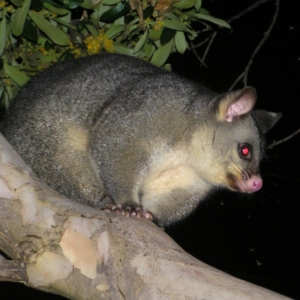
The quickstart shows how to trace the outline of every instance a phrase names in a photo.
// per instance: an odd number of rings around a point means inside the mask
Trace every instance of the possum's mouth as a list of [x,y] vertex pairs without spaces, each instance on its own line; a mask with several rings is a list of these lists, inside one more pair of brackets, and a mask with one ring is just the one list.
[[240,176],[237,176],[231,173],[228,173],[226,177],[227,179],[228,187],[233,190],[236,191],[246,193],[252,193],[257,191],[261,189],[263,184],[263,181],[259,173],[257,174],[252,174],[249,170],[245,170],[243,171],[242,171]]

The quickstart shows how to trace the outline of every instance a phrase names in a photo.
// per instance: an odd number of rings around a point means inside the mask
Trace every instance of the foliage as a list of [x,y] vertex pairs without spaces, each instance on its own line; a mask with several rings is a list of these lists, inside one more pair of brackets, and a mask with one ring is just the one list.
[[0,96],[4,105],[7,106],[19,87],[23,86],[31,76],[46,68],[53,62],[98,53],[102,51],[121,53],[138,57],[149,61],[158,66],[163,66],[172,52],[184,53],[188,47],[188,42],[192,41],[198,35],[190,24],[197,21],[208,27],[206,21],[229,28],[228,23],[213,17],[203,8],[201,0],[148,0],[107,0],[0,0],[0,63]]

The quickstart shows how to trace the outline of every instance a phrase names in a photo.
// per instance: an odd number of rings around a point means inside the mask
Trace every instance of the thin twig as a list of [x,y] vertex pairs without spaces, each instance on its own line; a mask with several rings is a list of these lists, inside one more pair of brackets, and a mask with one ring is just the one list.
[[230,92],[238,82],[244,77],[245,71],[241,73],[234,82],[229,89]]
[[242,74],[241,73],[230,88],[229,90],[232,90],[239,80],[240,81],[243,77],[243,82],[245,87],[247,84],[248,76],[250,68],[253,63],[254,58],[258,52],[270,35],[271,32],[275,24],[277,17],[278,17],[280,0],[275,0],[276,9],[271,23],[269,27],[265,33],[264,32],[264,36],[252,54],[246,67]]
[[195,49],[202,46],[204,44],[208,42],[210,38],[211,37],[208,37],[202,41],[201,42],[197,44],[191,43]]
[[208,46],[207,46],[203,56],[202,59],[203,63],[204,62],[207,54],[216,35],[217,35],[217,31],[214,31],[210,39]]
[[285,142],[292,138],[299,133],[300,133],[300,129],[297,130],[293,133],[287,137],[278,141],[274,142],[267,147],[269,148],[273,148],[273,147]]
[[207,67],[203,60],[201,59],[197,52],[195,47],[194,46],[192,42],[191,45],[192,50],[194,53],[196,57],[203,66]]
[[[200,62],[203,66],[207,67],[205,63],[204,62],[207,54],[214,39],[217,34],[217,31],[214,31],[212,34],[200,43],[196,45],[192,43],[191,44],[192,49],[196,57]],[[207,43],[208,41],[208,44],[206,48],[204,53],[203,58],[200,58],[200,57],[195,49]]]
[[196,32],[197,35],[200,34],[204,32],[210,31],[212,29],[210,28],[204,28],[204,29],[197,31]]
[[80,22],[81,21],[88,18],[88,14],[86,10],[83,10],[83,12],[80,18]]
[[[243,79],[244,85],[245,86],[247,85],[248,75],[255,56],[268,38],[275,24],[279,11],[279,6],[280,0],[275,0],[276,9],[271,23],[268,29],[264,34],[264,36],[252,54],[247,65],[245,69],[238,77],[231,86],[229,90],[232,90],[239,81]],[[191,42],[191,47],[196,57],[205,68],[206,66],[204,62],[209,50],[216,35],[218,31],[214,31],[210,37],[204,40],[196,45]],[[241,17],[245,14],[249,12],[258,7],[258,6],[272,0],[259,0],[254,3],[238,14],[230,18],[227,22],[230,23],[235,20]],[[202,60],[195,49],[209,42],[205,50]]]
[[263,38],[259,44],[254,51],[252,55],[248,64],[245,69],[245,76],[243,81],[245,87],[247,84],[248,74],[251,66],[253,62],[254,58],[262,46],[268,38],[276,22],[278,16],[280,0],[275,0],[276,10],[273,16],[272,22],[271,23],[268,29],[265,33]]
[[[210,37],[209,37],[205,39],[201,42],[197,44],[191,43],[191,47],[197,59],[199,60],[202,65],[206,66],[204,62],[210,48],[215,37],[217,33],[217,31],[213,31],[213,32]],[[258,0],[258,1],[248,7],[244,10],[238,14],[230,18],[227,22],[230,23],[235,20],[241,17],[245,14],[256,8],[260,5],[271,0]],[[209,41],[208,45],[201,60],[200,56],[197,54],[196,49],[207,43]],[[246,72],[245,70],[236,80],[232,86],[231,89],[236,85],[236,83],[242,79]],[[203,30],[196,33],[202,33],[203,31],[207,31],[207,27]]]
[[266,2],[271,1],[272,0],[260,0],[251,5],[243,11],[234,16],[227,20],[228,23],[230,23],[235,20],[241,17],[245,14],[251,11],[255,8],[256,8],[260,5]]

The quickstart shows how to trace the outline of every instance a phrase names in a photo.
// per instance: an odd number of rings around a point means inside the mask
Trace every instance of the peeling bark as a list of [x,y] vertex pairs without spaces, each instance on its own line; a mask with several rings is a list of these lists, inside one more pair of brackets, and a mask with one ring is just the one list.
[[37,177],[5,140],[0,135],[0,250],[12,259],[12,261],[0,257],[0,280],[22,282],[28,286],[64,296],[71,299],[179,299],[233,300],[290,299],[273,292],[230,276],[197,260],[185,252],[167,235],[159,228],[148,220],[126,218],[118,215],[97,210],[65,198],[54,191],[41,181]]

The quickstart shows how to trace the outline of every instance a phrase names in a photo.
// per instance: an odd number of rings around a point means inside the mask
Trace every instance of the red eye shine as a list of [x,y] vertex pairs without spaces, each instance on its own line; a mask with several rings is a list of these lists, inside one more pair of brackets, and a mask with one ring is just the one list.
[[243,155],[246,155],[244,156],[248,155],[249,151],[250,153],[249,148],[245,147],[243,149],[242,147],[242,151],[241,149]]
[[249,159],[251,156],[251,146],[248,144],[241,144],[239,147],[239,154],[241,158],[244,158]]

